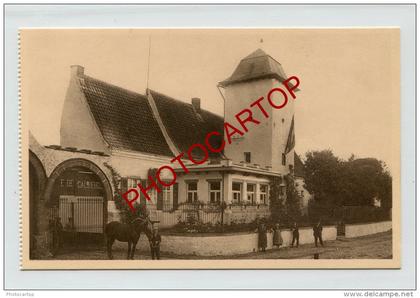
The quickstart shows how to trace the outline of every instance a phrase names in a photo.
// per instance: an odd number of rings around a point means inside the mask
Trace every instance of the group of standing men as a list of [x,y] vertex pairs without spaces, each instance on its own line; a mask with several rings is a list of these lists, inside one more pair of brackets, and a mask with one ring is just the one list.
[[[267,227],[263,221],[258,227],[257,232],[258,230],[258,251],[265,251],[267,246]],[[322,247],[324,245],[322,235],[322,231],[323,227],[320,220],[313,227],[313,233],[315,246],[318,247],[318,241]],[[273,230],[272,229],[273,235],[273,247],[277,245],[277,248],[282,247],[283,241],[279,224],[276,224]],[[292,227],[291,226],[292,238],[291,247],[295,247],[294,246],[296,242],[296,247],[299,247],[299,226],[295,221]]]

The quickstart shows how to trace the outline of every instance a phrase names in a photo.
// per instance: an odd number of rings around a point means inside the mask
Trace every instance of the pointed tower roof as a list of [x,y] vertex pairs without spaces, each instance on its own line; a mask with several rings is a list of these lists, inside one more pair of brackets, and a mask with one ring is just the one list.
[[231,76],[225,80],[219,83],[223,87],[237,83],[261,79],[270,78],[274,78],[282,82],[287,79],[287,77],[280,63],[273,58],[269,55],[265,53],[262,49],[258,49],[242,59]]

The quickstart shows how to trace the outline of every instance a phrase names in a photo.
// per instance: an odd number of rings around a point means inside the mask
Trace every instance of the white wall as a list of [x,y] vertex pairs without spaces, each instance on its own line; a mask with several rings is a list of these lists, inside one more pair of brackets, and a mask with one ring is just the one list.
[[[245,108],[250,109],[253,113],[253,117],[261,122],[260,124],[250,123],[246,123],[248,130],[242,137],[233,142],[225,147],[225,155],[236,163],[244,161],[244,152],[251,152],[251,164],[259,164],[262,168],[269,166],[276,171],[280,171],[286,175],[289,171],[289,164],[293,165],[293,149],[286,157],[287,164],[283,167],[281,157],[286,145],[291,122],[294,112],[294,105],[290,95],[288,103],[285,107],[279,110],[273,109],[267,100],[267,95],[270,90],[275,87],[279,87],[285,90],[284,86],[276,80],[272,79],[264,79],[253,81],[234,84],[226,87],[225,92],[225,121],[236,127],[238,124],[235,115]],[[261,106],[265,109],[269,116],[267,119],[257,107],[250,108],[250,104],[261,97],[265,97],[261,102]],[[277,97],[278,93],[274,93],[272,98],[274,103],[279,103],[283,102],[282,96]],[[238,126],[241,131],[244,131],[242,127]]]
[[[220,236],[182,236],[162,235],[161,252],[182,255],[215,256],[220,255],[230,255],[243,254],[257,251],[258,247],[258,237],[257,233],[238,233],[234,234]],[[304,244],[313,243],[314,241],[312,228],[302,228],[300,231],[300,244]],[[336,240],[336,230],[335,226],[325,226],[323,230],[323,239],[327,241]],[[291,242],[291,230],[282,230],[282,236],[284,241],[283,246],[288,246]],[[149,251],[148,243],[144,235],[142,235],[137,247],[139,250]],[[115,242],[114,249],[127,249],[127,243]],[[267,232],[268,244],[267,249],[271,249],[273,234]]]
[[345,237],[348,238],[358,237],[368,235],[384,232],[388,231],[392,229],[392,221],[385,221],[383,222],[372,223],[358,224],[346,224],[345,229]]
[[109,149],[103,138],[90,110],[90,109],[80,86],[79,79],[76,66],[72,66],[72,73],[63,108],[60,130],[60,145],[64,147],[75,147],[79,149],[87,149],[109,153]]

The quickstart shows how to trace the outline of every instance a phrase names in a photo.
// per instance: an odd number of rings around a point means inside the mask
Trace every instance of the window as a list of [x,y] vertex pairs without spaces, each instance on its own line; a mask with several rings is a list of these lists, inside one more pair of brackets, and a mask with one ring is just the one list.
[[254,203],[255,201],[255,195],[256,185],[254,184],[247,184],[247,202],[250,203]]
[[198,184],[195,180],[194,182],[187,182],[187,202],[191,203],[199,201],[198,200],[198,191],[197,193],[198,188]]
[[251,153],[249,152],[244,152],[244,158],[246,163],[251,163]]
[[221,181],[211,181],[213,182],[209,182],[209,193],[210,203],[218,203],[218,205],[221,201]]
[[163,210],[165,211],[172,210],[173,193],[173,189],[171,185],[170,187],[164,187],[162,188],[163,204]]
[[267,204],[268,187],[268,185],[261,184],[260,187],[260,203],[263,204]]
[[241,199],[242,191],[241,193],[242,188],[242,184],[237,182],[233,182],[232,185],[233,203],[238,203],[242,200]]
[[286,165],[286,154],[284,153],[282,153],[282,165]]
[[[140,192],[137,185],[142,183],[140,179],[132,178],[127,178],[127,190],[134,189],[138,190],[140,194]],[[133,191],[128,194],[128,200],[131,200],[135,198],[136,196],[136,195]]]

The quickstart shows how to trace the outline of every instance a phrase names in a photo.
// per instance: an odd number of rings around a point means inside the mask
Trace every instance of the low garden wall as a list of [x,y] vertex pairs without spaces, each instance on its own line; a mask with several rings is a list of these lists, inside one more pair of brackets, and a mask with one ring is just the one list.
[[382,222],[371,223],[355,224],[346,224],[345,229],[345,237],[348,238],[358,237],[373,234],[384,232],[388,231],[392,229],[392,221],[384,221]]
[[[253,206],[229,206],[225,211],[223,220],[225,224],[239,223],[249,223],[254,221],[258,218],[268,218],[270,214],[269,206],[265,205]],[[187,212],[180,210],[171,211],[151,210],[150,217],[152,220],[159,221],[159,228],[167,228],[175,226],[181,219],[185,221],[187,217]],[[202,210],[198,210],[197,212],[191,212],[204,224],[211,223],[216,224],[221,222],[221,212],[206,212]]]
[[[258,237],[257,233],[251,233],[241,233],[217,235],[192,234],[190,235],[162,235],[161,252],[179,255],[190,255],[207,256],[228,255],[243,254],[257,251],[258,247]],[[300,244],[314,243],[312,228],[300,228]],[[336,240],[337,232],[335,226],[325,226],[323,229],[323,240]],[[290,246],[292,237],[290,230],[282,230],[283,246]],[[144,235],[142,235],[137,247],[141,250],[148,251],[149,247]],[[268,245],[267,249],[271,249],[273,234],[267,232]],[[116,241],[115,247],[127,249],[127,244]]]

